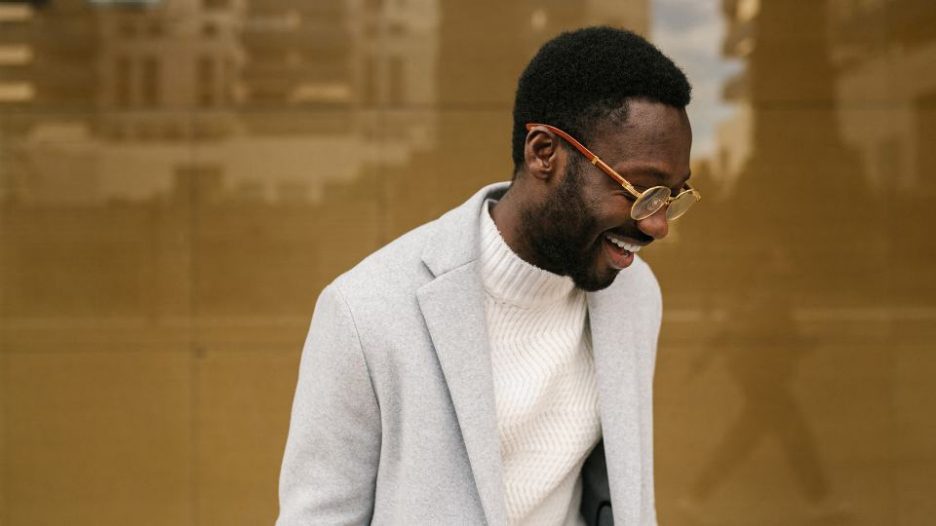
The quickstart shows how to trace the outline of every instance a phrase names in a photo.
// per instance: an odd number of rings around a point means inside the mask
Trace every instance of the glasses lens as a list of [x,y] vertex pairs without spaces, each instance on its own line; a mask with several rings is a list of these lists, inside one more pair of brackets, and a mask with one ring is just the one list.
[[695,203],[697,199],[695,195],[692,191],[686,191],[681,194],[670,203],[666,213],[668,220],[675,220],[684,214]]
[[644,219],[652,215],[665,205],[668,197],[670,196],[670,189],[662,186],[657,186],[644,191],[638,199],[634,203],[631,210],[631,215],[633,219],[638,220]]

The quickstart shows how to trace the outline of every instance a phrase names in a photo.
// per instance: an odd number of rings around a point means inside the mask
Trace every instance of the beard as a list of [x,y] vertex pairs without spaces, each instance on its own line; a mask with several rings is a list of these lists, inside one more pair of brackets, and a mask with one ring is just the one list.
[[522,213],[522,234],[529,243],[537,258],[536,264],[549,272],[570,277],[578,288],[591,292],[605,288],[613,282],[618,272],[611,272],[603,276],[598,273],[595,262],[602,248],[601,244],[593,241],[598,232],[598,222],[582,195],[581,173],[584,162],[580,160],[571,163],[563,180],[557,188],[538,209],[525,209]]

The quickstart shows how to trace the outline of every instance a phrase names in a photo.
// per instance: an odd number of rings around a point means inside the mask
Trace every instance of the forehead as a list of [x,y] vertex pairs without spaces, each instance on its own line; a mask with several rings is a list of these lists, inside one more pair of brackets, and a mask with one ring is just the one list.
[[660,103],[643,100],[632,100],[629,104],[627,120],[622,123],[606,120],[598,124],[592,134],[590,147],[595,153],[623,175],[627,172],[632,172],[641,167],[647,167],[673,178],[684,178],[688,173],[692,137],[691,128],[685,110]]

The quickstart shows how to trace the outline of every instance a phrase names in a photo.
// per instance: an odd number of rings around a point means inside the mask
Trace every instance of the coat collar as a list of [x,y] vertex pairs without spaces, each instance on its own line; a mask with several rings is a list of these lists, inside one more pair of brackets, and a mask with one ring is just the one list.
[[[506,516],[490,350],[484,307],[484,295],[479,266],[480,253],[478,219],[482,203],[489,198],[499,199],[508,188],[507,182],[486,186],[461,206],[450,211],[437,220],[422,257],[434,279],[417,290],[417,298],[435,348],[455,409],[482,505],[489,524],[504,524]],[[610,288],[587,296],[599,397],[599,404],[612,500],[616,517],[622,524],[637,524],[641,507],[642,450],[650,445],[641,444],[641,429],[636,354],[645,350],[638,349],[633,320],[624,314],[628,303],[634,299],[628,293],[630,277],[622,274]]]
[[434,230],[422,254],[422,259],[434,276],[439,277],[456,268],[470,262],[478,260],[480,253],[479,215],[482,204],[487,198],[499,200],[509,187],[509,183],[496,183],[483,188],[462,205],[449,211],[433,223]]

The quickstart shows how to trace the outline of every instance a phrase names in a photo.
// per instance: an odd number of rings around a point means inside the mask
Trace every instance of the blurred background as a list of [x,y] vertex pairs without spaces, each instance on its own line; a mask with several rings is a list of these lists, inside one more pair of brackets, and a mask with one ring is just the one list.
[[0,5],[0,525],[255,525],[272,523],[277,513],[277,482],[302,342],[320,288],[373,250],[461,202],[483,185],[510,178],[511,105],[516,78],[540,45],[562,30],[596,23],[627,27],[644,34],[685,69],[695,88],[690,114],[694,126],[693,179],[705,199],[645,254],[663,285],[665,310],[656,381],[656,486],[661,525],[925,525],[936,515],[936,281],[934,277],[936,206],[936,4],[928,0],[285,0],[50,0]]

